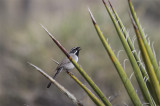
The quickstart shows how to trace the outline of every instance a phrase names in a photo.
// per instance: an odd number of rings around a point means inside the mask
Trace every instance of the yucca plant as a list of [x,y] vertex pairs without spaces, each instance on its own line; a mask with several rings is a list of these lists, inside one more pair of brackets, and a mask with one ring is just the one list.
[[[117,34],[121,41],[125,50],[132,67],[134,74],[136,78],[146,104],[153,106],[160,105],[160,72],[156,59],[152,50],[149,44],[146,39],[146,37],[138,20],[132,4],[131,0],[127,0],[130,8],[130,15],[129,15],[136,35],[139,47],[143,61],[141,61],[140,56],[138,56],[136,49],[135,50],[134,45],[129,36],[123,24],[115,10],[112,5],[110,1],[108,0],[107,4],[105,0],[102,0],[103,3],[112,21],[117,32]],[[102,92],[99,87],[95,84],[89,75],[82,69],[79,64],[75,62],[67,52],[66,50],[54,37],[44,26],[42,26],[43,28],[48,34],[51,38],[62,51],[74,65],[79,72],[84,78],[95,92],[97,96],[90,90],[77,78],[71,73],[67,72],[68,76],[69,74],[73,80],[79,84],[82,89],[86,92],[91,99],[96,105],[101,106],[105,105],[107,106],[111,106],[112,104],[106,97]],[[138,97],[137,93],[134,88],[127,75],[113,51],[105,38],[105,37],[99,27],[90,9],[89,10],[88,8],[91,19],[99,37],[105,49],[113,63],[119,75],[128,94],[133,104],[137,106],[141,106],[143,105],[142,100]],[[30,63],[30,64],[38,70],[51,81],[55,84],[57,85],[57,83],[43,71],[34,65]],[[72,97],[72,101],[78,105],[84,105],[77,100],[78,99],[73,99],[75,97],[71,96],[67,96],[70,98]],[[62,91],[62,90],[59,86],[58,88]],[[144,63],[145,67],[141,64]],[[68,95],[68,90],[67,93],[63,93]],[[67,92],[64,89],[63,92]]]

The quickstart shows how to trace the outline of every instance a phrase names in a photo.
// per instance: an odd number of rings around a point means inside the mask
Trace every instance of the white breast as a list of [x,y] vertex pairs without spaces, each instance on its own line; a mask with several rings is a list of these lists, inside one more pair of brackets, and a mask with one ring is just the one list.
[[[64,69],[70,70],[74,68],[74,66],[70,61],[68,58],[68,64],[67,62],[64,66]],[[72,54],[70,54],[70,55],[75,62],[78,62],[78,57],[76,55]]]

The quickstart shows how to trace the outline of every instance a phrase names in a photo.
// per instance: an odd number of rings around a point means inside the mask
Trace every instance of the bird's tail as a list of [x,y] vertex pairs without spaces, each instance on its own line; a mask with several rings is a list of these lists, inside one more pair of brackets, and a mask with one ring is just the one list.
[[47,84],[47,88],[49,88],[51,86],[52,82],[49,82],[48,86]]
[[[60,69],[57,69],[57,71],[53,77],[54,80],[58,74],[62,71],[62,68],[58,68]],[[52,82],[49,82],[48,86],[47,84],[47,88],[49,88],[51,86]]]

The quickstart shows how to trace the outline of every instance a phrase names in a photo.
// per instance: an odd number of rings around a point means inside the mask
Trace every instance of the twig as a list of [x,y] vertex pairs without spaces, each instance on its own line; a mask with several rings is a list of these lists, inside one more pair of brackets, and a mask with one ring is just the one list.
[[53,61],[57,64],[59,65],[59,62],[54,59],[51,60]]
[[48,79],[54,84],[55,84],[56,87],[64,94],[70,99],[71,99],[71,101],[79,106],[83,106],[82,102],[81,104],[80,101],[76,99],[77,98],[66,89],[56,81],[46,73],[41,69],[33,64],[28,62],[28,64],[35,68],[35,69]]

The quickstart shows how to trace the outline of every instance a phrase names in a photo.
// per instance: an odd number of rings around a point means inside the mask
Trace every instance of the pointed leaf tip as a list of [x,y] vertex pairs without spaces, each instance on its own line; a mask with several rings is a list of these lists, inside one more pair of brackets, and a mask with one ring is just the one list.
[[46,28],[41,24],[40,24],[42,28],[46,31],[51,38],[55,40],[54,36],[46,29],[48,28]]
[[46,32],[47,29],[41,24],[40,25]]
[[42,27],[44,26],[42,24],[38,24]]
[[89,13],[91,17],[92,21],[95,26],[96,22],[90,9],[88,8]]

